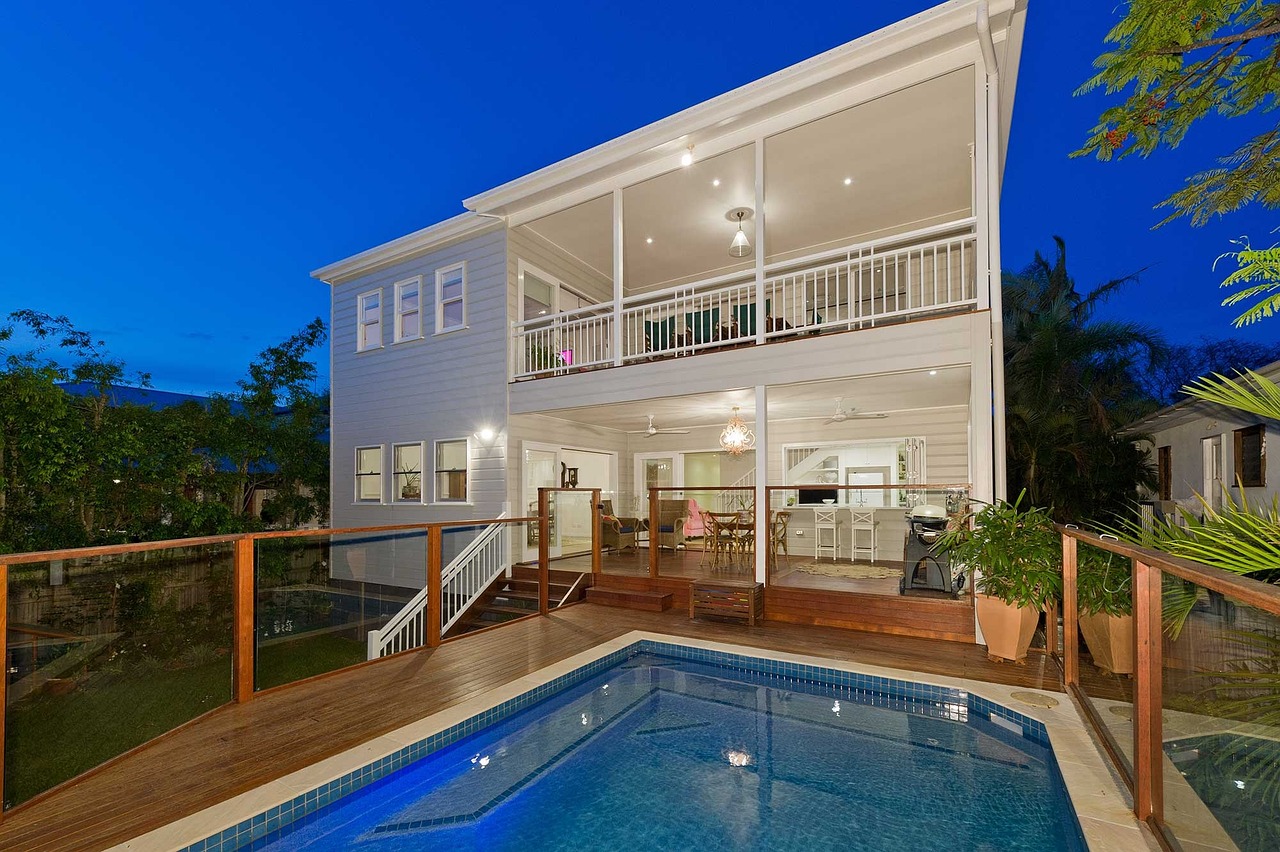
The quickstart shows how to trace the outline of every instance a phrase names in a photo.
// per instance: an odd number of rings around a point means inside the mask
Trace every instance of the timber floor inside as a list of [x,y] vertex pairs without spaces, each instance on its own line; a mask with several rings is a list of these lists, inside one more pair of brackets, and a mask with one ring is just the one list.
[[1057,664],[1042,654],[1033,654],[1024,665],[990,663],[982,646],[828,628],[765,622],[752,627],[709,620],[691,620],[682,612],[647,613],[583,603],[447,643],[436,649],[411,652],[258,695],[247,704],[226,706],[43,799],[9,812],[0,823],[0,851],[101,850],[285,775],[635,629],[1053,691],[1060,690]]

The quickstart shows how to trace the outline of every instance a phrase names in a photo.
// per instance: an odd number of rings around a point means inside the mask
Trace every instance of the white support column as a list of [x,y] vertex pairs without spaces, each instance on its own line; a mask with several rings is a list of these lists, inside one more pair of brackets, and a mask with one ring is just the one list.
[[971,363],[969,413],[969,481],[972,485],[972,498],[990,503],[995,495],[994,486],[992,394],[991,347],[990,326],[984,314],[973,314],[970,338]]
[[765,300],[765,163],[765,139],[757,138],[754,143],[755,163],[755,263],[756,344],[764,344],[766,331],[764,322]]
[[770,511],[768,491],[768,459],[769,455],[767,386],[757,385],[755,389],[755,468],[756,490],[755,513],[755,581],[762,583],[766,582],[768,568],[770,531],[769,527]]
[[623,364],[623,346],[624,336],[622,312],[624,263],[623,248],[624,242],[622,189],[614,188],[612,200],[613,224],[613,321],[612,332],[613,364],[619,365]]
[[1004,375],[1004,355],[1001,258],[1000,247],[1000,193],[1001,175],[999,161],[999,137],[1000,129],[998,69],[992,66],[987,77],[986,105],[987,109],[987,189],[988,195],[987,220],[990,279],[990,308],[992,343],[991,351],[994,434],[994,491],[996,499],[1005,499],[1007,495],[1006,418]]

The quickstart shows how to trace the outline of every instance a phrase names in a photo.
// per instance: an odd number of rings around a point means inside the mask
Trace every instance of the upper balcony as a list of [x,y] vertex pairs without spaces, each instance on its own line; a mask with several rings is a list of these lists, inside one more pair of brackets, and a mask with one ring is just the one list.
[[801,123],[781,123],[746,143],[705,157],[690,149],[687,163],[650,176],[619,176],[609,193],[512,226],[509,241],[514,302],[510,377],[515,381],[898,322],[972,310],[986,304],[978,284],[986,272],[979,181],[986,179],[975,167],[975,74],[970,65]]
[[766,266],[767,275],[759,286],[753,273],[736,273],[624,298],[621,303],[603,302],[513,323],[513,381],[769,342],[798,336],[852,330],[918,318],[972,310],[977,304],[974,219],[968,218],[941,226]]

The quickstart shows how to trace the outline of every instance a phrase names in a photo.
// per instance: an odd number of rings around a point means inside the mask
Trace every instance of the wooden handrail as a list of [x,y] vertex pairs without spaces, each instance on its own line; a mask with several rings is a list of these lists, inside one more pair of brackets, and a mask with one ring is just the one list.
[[3,556],[5,563],[11,566],[25,564],[128,553],[232,543],[241,539],[244,534],[230,534],[213,536],[113,545],[102,545],[77,548],[7,554]]
[[1097,548],[1123,556],[1217,592],[1275,615],[1280,615],[1280,586],[1262,582],[1215,567],[1153,549],[1109,538],[1103,539],[1101,535],[1058,524],[1058,529],[1063,535]]
[[444,530],[457,527],[485,526],[495,523],[528,523],[538,521],[536,516],[513,518],[498,518],[391,525],[254,532],[143,542],[7,554],[3,555],[4,563],[11,566],[59,560],[66,560],[170,549],[175,549],[234,543],[243,539],[258,540],[331,536],[361,533],[386,533],[418,530],[424,532],[431,526]]

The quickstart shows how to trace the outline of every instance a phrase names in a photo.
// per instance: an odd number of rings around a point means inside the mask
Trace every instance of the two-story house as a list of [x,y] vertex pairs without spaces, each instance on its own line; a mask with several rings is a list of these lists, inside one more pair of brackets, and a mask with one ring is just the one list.
[[[862,500],[887,511],[879,535],[881,561],[902,560],[904,498],[889,485],[960,484],[979,500],[1003,496],[1004,464],[999,242],[999,195],[1025,17],[1025,0],[953,0],[462,202],[467,212],[314,271],[332,290],[332,523],[339,527],[523,515],[535,506],[539,486],[560,486],[571,468],[580,487],[600,487],[617,514],[645,516],[650,486],[681,487],[714,503],[718,488],[833,484],[874,486]],[[817,553],[813,514],[803,495],[765,498],[756,499],[755,575],[766,579],[772,510],[795,503],[788,537],[794,559]],[[754,434],[751,448],[727,447],[721,435],[735,411]],[[878,628],[930,633],[929,626],[888,614]],[[936,634],[973,637],[968,609]],[[858,545],[848,524],[835,530],[845,560]],[[584,527],[565,504],[558,527],[565,537]],[[803,621],[804,601],[775,609]],[[855,492],[837,492],[838,504],[852,503]],[[903,599],[899,614],[925,602]]]

